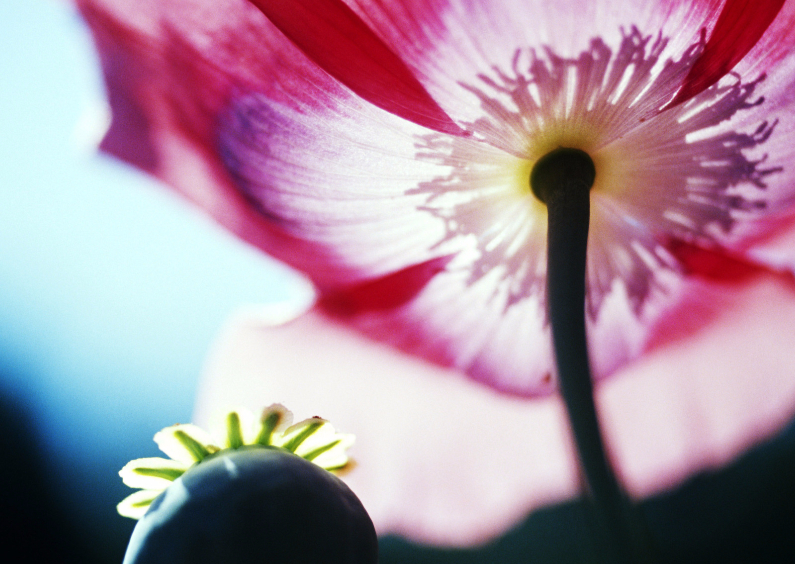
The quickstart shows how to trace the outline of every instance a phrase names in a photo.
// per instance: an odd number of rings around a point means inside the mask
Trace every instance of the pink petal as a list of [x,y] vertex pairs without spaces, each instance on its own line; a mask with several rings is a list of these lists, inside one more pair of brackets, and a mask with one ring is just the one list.
[[401,59],[347,6],[340,0],[291,1],[251,0],[286,36],[323,69],[365,99],[377,106],[420,125],[445,133],[458,134],[460,130],[428,94]]
[[794,224],[795,200],[795,145],[792,140],[795,135],[795,36],[795,2],[786,2],[764,35],[731,72],[746,84],[762,77],[755,87],[751,101],[756,105],[748,110],[737,112],[732,118],[719,126],[718,131],[739,132],[752,136],[763,126],[770,126],[770,134],[766,141],[744,151],[749,160],[756,163],[756,169],[772,171],[763,177],[764,186],[759,195],[765,206],[759,214],[746,216],[729,237],[722,241],[722,245],[733,253],[776,270],[785,270],[795,273],[795,246],[779,243],[787,240]]
[[[791,47],[794,40],[792,36],[793,25],[795,25],[795,3],[791,0],[774,0],[763,5],[765,6],[754,6],[753,11],[759,11],[751,16],[756,20],[754,25],[759,29],[765,26],[763,21],[773,17],[768,26],[764,31],[750,47],[742,58],[738,60],[734,70],[747,75],[767,73],[777,69],[781,64],[782,59],[792,56]],[[773,11],[777,5],[781,5],[778,13],[773,16]],[[743,24],[748,23],[748,20],[743,20]]]
[[[253,208],[283,231],[327,251],[331,264],[305,266],[307,274],[317,281],[318,270],[334,268],[336,273],[319,272],[326,277],[335,276],[338,283],[354,284],[386,275],[444,256],[446,252],[435,247],[444,237],[444,221],[420,210],[428,195],[412,192],[413,188],[440,175],[445,169],[437,163],[417,160],[417,138],[429,131],[354,97],[332,103],[321,112],[302,102],[279,103],[256,91],[239,90],[230,100],[217,121],[217,150],[238,188]],[[277,255],[293,265],[296,257]]]
[[[95,37],[108,87],[113,119],[102,148],[161,178],[211,214],[218,221],[251,244],[307,273],[319,287],[333,287],[394,271],[434,258],[428,251],[441,230],[436,219],[415,221],[418,196],[394,200],[409,188],[436,175],[432,166],[415,166],[414,135],[429,131],[364,102],[309,60],[254,7],[241,0],[167,2],[115,0],[80,0],[78,4]],[[282,117],[281,145],[274,151],[280,160],[271,172],[256,169],[264,157],[253,143],[267,138],[252,139],[249,131],[233,128],[256,123],[267,128],[269,116],[241,114],[256,105],[264,111],[272,105]],[[254,184],[267,191],[275,184],[268,209],[253,201]],[[253,155],[241,166],[234,166],[245,149]],[[336,216],[343,216],[347,225],[330,234],[328,227],[342,225]],[[369,179],[382,177],[375,189]],[[281,173],[285,182],[273,181]]]
[[748,253],[753,259],[774,269],[780,271],[795,273],[795,217],[781,219],[776,229],[772,230],[764,239],[756,241],[756,244],[748,249]]
[[[780,430],[795,415],[795,378],[790,351],[794,343],[795,288],[791,277],[760,274],[739,282],[718,284],[697,280],[691,285],[690,297],[668,312],[656,327],[649,354],[603,387],[603,398],[607,406],[604,424],[616,434],[614,452],[621,461],[626,484],[635,495],[647,495],[677,484],[696,469],[717,468],[760,440]],[[652,424],[658,427],[652,440],[648,434]],[[640,392],[646,401],[635,401]]]
[[388,310],[402,306],[417,296],[429,282],[433,278],[442,272],[451,257],[442,257],[415,265],[377,279],[368,281],[337,292],[331,292],[319,298],[323,309],[341,317],[349,317],[360,313],[367,312]]
[[[418,157],[418,138],[439,140],[440,135],[364,100],[329,75],[332,71],[373,102],[386,95],[374,87],[395,83],[400,96],[417,96],[413,112],[427,103],[424,87],[461,123],[482,115],[481,103],[465,82],[509,63],[518,48],[551,46],[559,56],[576,56],[597,35],[613,48],[629,36],[620,27],[638,24],[640,40],[657,31],[672,38],[660,56],[677,58],[694,44],[704,26],[710,34],[720,12],[713,3],[588,3],[502,1],[480,4],[451,0],[349,3],[358,16],[338,2],[317,3],[343,30],[346,24],[368,45],[367,73],[347,70],[323,59],[324,71],[287,39],[260,11],[244,0],[157,2],[153,0],[78,0],[99,46],[115,119],[102,147],[169,182],[242,238],[308,274],[324,294],[323,306],[371,336],[446,366],[454,366],[502,390],[523,395],[550,393],[554,386],[540,285],[517,293],[525,302],[514,308],[515,295],[492,297],[506,288],[490,282],[477,284],[475,271],[495,273],[507,262],[502,253],[512,240],[505,236],[490,261],[477,262],[490,242],[487,235],[504,203],[499,197],[472,198],[453,219],[460,225],[472,221],[473,229],[456,240],[447,237],[447,218],[426,205],[445,185],[448,163]],[[773,265],[795,263],[795,247],[780,245],[778,263],[754,249],[792,214],[795,163],[793,91],[795,61],[790,30],[795,11],[790,1],[761,40],[736,67],[747,84],[762,67],[769,74],[753,91],[766,97],[765,103],[737,113],[716,127],[751,135],[767,120],[780,119],[769,139],[750,148],[748,158],[776,172],[765,177],[767,211],[720,242],[739,257]],[[666,305],[661,302],[647,315],[636,318],[620,289],[607,296],[591,333],[597,374],[607,375],[641,353],[649,324]],[[264,5],[284,29],[302,40],[314,59],[322,58],[320,39],[337,32],[317,21],[319,43],[299,29],[283,4]],[[689,68],[685,65],[652,96],[654,109],[672,96]],[[500,151],[477,140],[454,138],[470,144],[464,169],[474,171],[478,155]],[[527,256],[532,245],[543,246],[543,235],[513,254]],[[472,184],[494,180],[490,173],[465,179]],[[680,279],[666,288],[668,298],[676,300]],[[592,34],[582,34],[581,20],[588,20]],[[389,68],[395,70],[392,82],[383,77]]]
[[734,68],[758,43],[780,11],[786,0],[772,0],[760,3],[754,0],[728,0],[723,7],[702,53],[691,69],[681,89],[670,105],[675,105],[686,101],[715,83]]
[[[454,368],[491,388],[517,396],[530,397],[554,393],[556,389],[549,331],[545,323],[543,293],[536,292],[507,309],[504,298],[493,280],[472,284],[469,278],[473,268],[466,258],[468,252],[446,263],[446,268],[437,274],[409,299],[389,308],[381,307],[381,302],[376,303],[347,298],[346,302],[354,301],[358,307],[338,308],[339,298],[332,302],[321,300],[318,306],[340,323],[356,328],[365,336],[441,366]],[[626,355],[613,357],[626,360]],[[600,375],[606,373],[599,365]]]
[[[308,81],[321,84],[327,97],[336,95],[335,82],[307,62],[265,19],[257,10],[242,0],[225,0],[214,3],[211,9],[199,0],[178,2],[78,0],[78,5],[94,36],[108,88],[113,117],[111,126],[102,144],[103,149],[159,177],[204,209],[230,230],[274,256],[290,256],[297,268],[317,266],[319,271],[331,260],[323,250],[286,234],[257,214],[236,189],[215,149],[215,122],[231,91],[239,84],[260,88],[266,92],[283,91],[281,84],[299,74],[304,85]],[[273,80],[273,69],[286,67],[284,75],[279,81]],[[316,89],[305,89],[307,99],[316,93]]]
[[[506,397],[466,380],[458,371],[440,369],[366,340],[315,312],[277,328],[251,317],[234,319],[222,334],[207,365],[196,409],[196,420],[205,425],[227,409],[242,405],[254,410],[276,401],[289,406],[298,416],[323,415],[343,431],[357,434],[352,453],[359,465],[345,478],[370,512],[380,534],[399,533],[419,541],[448,545],[471,545],[487,541],[518,522],[531,510],[577,494],[577,478],[560,401],[555,397],[526,401]],[[795,343],[795,289],[791,281],[762,273],[739,283],[692,282],[688,300],[657,325],[657,341],[649,355],[598,386],[598,396],[609,443],[621,475],[634,496],[647,496],[673,487],[697,471],[719,467],[755,443],[775,433],[795,415],[795,382],[790,355]],[[697,327],[682,338],[682,325]]]
[[645,35],[669,37],[671,41],[662,54],[662,59],[670,58],[679,59],[686,50],[700,40],[702,30],[714,27],[719,12],[720,0],[663,2],[630,0],[609,2],[498,0],[480,3],[463,0],[403,0],[395,3],[372,0],[345,0],[395,53],[408,65],[437,102],[458,123],[465,126],[482,115],[481,102],[467,87],[477,84],[479,75],[490,75],[495,68],[510,73],[512,61],[518,49],[551,49],[560,57],[574,57],[587,50],[591,41],[598,37],[614,47],[620,40],[621,33],[635,26]]
[[[228,405],[250,405],[257,409],[265,397],[279,398],[299,417],[319,415],[330,420],[339,431],[356,433],[356,443],[351,451],[357,466],[344,478],[364,502],[380,533],[401,532],[419,540],[447,544],[470,544],[488,540],[522,517],[525,509],[574,495],[575,473],[570,463],[566,433],[561,424],[561,407],[555,400],[532,405],[503,397],[464,378],[460,374],[438,368],[367,340],[316,313],[309,313],[282,327],[269,328],[256,319],[242,318],[232,321],[214,348],[198,399],[197,418],[207,425]],[[529,460],[539,462],[521,472],[512,471]]]

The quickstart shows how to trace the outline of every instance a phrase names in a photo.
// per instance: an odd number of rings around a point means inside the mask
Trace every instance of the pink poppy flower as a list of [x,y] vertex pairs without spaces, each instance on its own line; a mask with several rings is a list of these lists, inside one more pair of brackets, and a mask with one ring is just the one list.
[[[649,442],[649,426],[629,424],[629,414],[647,414],[652,397],[635,403],[631,398],[656,389],[663,413],[692,413],[676,389],[691,391],[694,404],[709,398],[691,388],[723,381],[732,400],[738,361],[719,374],[713,361],[691,380],[665,371],[663,361],[697,372],[701,358],[715,360],[714,333],[737,345],[739,319],[749,326],[762,313],[781,323],[771,355],[785,339],[786,319],[772,315],[789,310],[795,294],[775,273],[795,267],[793,232],[793,107],[795,2],[566,2],[427,0],[206,1],[76,0],[96,37],[115,118],[101,147],[172,184],[242,238],[307,274],[317,288],[319,315],[302,321],[309,336],[315,323],[341,322],[373,338],[517,396],[546,396],[556,388],[544,302],[546,216],[527,185],[535,160],[560,145],[580,147],[592,156],[599,172],[593,189],[587,303],[591,352],[597,378],[624,369],[626,375],[601,387],[606,413],[608,436],[630,490],[641,495],[681,479],[688,471],[721,461],[777,427],[793,412],[788,370],[776,353],[762,372],[784,390],[749,425],[721,427],[730,418],[721,408],[696,427],[704,439],[659,437],[676,452],[644,458],[639,440],[620,438],[635,431]],[[536,453],[555,460],[532,487],[527,475],[496,495],[481,486],[476,508],[497,496],[494,515],[517,515],[542,502],[572,493],[574,478],[555,398],[519,403],[446,377],[437,384],[415,381],[416,386],[451,386],[450,395],[475,393],[497,413],[538,413],[526,426],[541,435]],[[429,516],[448,498],[431,499],[415,522],[395,508],[375,509],[375,520],[432,540],[476,543],[504,526],[504,519],[479,533],[462,523],[455,534]],[[764,312],[746,301],[761,295],[776,305]],[[423,472],[406,484],[417,493],[429,475]],[[488,447],[502,450],[516,445],[513,437]],[[445,370],[419,364],[410,368],[424,374]],[[328,338],[344,339],[346,329],[334,326]],[[416,452],[443,460],[426,445]],[[268,338],[289,339],[289,328]],[[392,355],[389,363],[415,362]]]
[[102,56],[114,119],[102,148],[164,178],[245,239],[307,274],[318,287],[323,306],[369,335],[466,373],[499,389],[521,395],[542,395],[555,389],[543,301],[545,222],[543,207],[528,190],[528,171],[536,159],[558,145],[581,146],[595,158],[599,173],[593,193],[588,305],[592,355],[597,375],[608,375],[647,347],[651,328],[662,312],[689,292],[687,272],[699,266],[681,256],[693,243],[746,259],[755,242],[788,221],[795,185],[788,162],[794,149],[791,141],[792,3],[768,2],[743,12],[746,2],[711,2],[585,3],[492,2],[476,7],[457,2],[352,2],[350,7],[337,0],[307,2],[141,2],[82,0],[78,3],[93,30]]

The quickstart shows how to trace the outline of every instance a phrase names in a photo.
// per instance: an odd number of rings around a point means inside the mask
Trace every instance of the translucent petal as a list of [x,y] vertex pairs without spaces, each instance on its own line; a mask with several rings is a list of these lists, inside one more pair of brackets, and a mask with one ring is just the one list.
[[714,84],[733,69],[758,43],[780,11],[786,0],[774,0],[762,3],[745,0],[729,0],[724,5],[702,53],[688,74],[681,89],[671,104],[677,104],[688,100]]
[[[352,454],[358,464],[344,478],[367,508],[380,534],[399,533],[418,541],[449,545],[471,545],[491,540],[542,506],[576,495],[579,490],[577,468],[562,407],[556,396],[528,401],[495,393],[466,379],[460,371],[444,370],[368,340],[316,313],[311,313],[277,329],[239,318],[222,333],[207,366],[196,408],[197,420],[204,423],[243,401],[253,405],[278,396],[301,412],[322,413],[358,438]],[[716,468],[782,428],[795,414],[795,381],[792,377],[792,349],[795,345],[795,289],[788,278],[764,273],[729,283],[690,279],[686,299],[655,326],[655,336],[646,357],[597,385],[597,400],[604,419],[608,442],[623,481],[635,496],[647,496],[675,487],[696,472]]]
[[227,168],[236,180],[240,190],[259,212],[287,233],[311,242],[335,256],[339,270],[355,272],[359,279],[375,277],[433,258],[439,252],[432,249],[443,233],[442,222],[430,214],[418,211],[428,196],[409,193],[412,188],[444,172],[445,167],[416,159],[418,135],[428,131],[357,101],[336,105],[323,114],[302,107],[297,110],[273,102],[256,93],[240,93],[231,103],[219,121],[219,146]]
[[382,2],[370,0],[348,0],[394,51],[404,59],[442,108],[460,124],[473,123],[481,113],[480,101],[465,87],[475,83],[479,75],[488,73],[496,66],[506,67],[520,48],[552,49],[561,56],[572,57],[587,49],[592,38],[596,36],[613,46],[619,41],[621,31],[636,26],[644,32],[674,38],[665,49],[664,58],[678,58],[699,39],[702,29],[709,30],[715,25],[721,1],[690,2],[682,1],[666,2],[629,0],[617,2],[499,0],[476,4],[465,0],[407,0],[399,2]]
[[394,114],[426,127],[447,133],[458,134],[460,130],[427,93],[401,59],[386,46],[361,19],[340,0],[326,0],[308,5],[304,2],[285,0],[278,2],[252,0],[285,35],[322,68],[367,101]]
[[[307,273],[319,287],[323,304],[354,305],[346,320],[375,337],[448,366],[456,366],[501,389],[526,395],[554,390],[545,325],[543,286],[543,222],[527,194],[526,173],[540,152],[563,141],[592,149],[602,172],[594,199],[594,226],[590,247],[588,312],[597,374],[609,374],[640,353],[656,316],[678,300],[685,275],[670,249],[672,241],[731,251],[731,255],[781,266],[795,262],[795,252],[785,245],[772,254],[756,250],[791,220],[795,194],[793,98],[795,2],[788,2],[754,46],[717,85],[671,111],[656,112],[673,97],[699,60],[708,60],[712,33],[728,37],[718,23],[724,2],[608,2],[497,0],[483,4],[459,0],[348,1],[358,35],[379,46],[375,60],[404,65],[439,106],[474,135],[466,139],[423,128],[369,103],[324,72],[251,4],[235,0],[177,2],[78,0],[99,46],[115,118],[103,147],[174,185],[240,236]],[[337,0],[318,3],[338,15],[351,15]],[[413,282],[397,294],[395,281]],[[414,83],[401,69],[402,84]]]
[[[315,163],[295,163],[295,184],[324,185],[322,165],[334,165],[334,151],[340,149],[348,161],[337,167],[337,180],[366,188],[362,174],[373,174],[374,167],[394,177],[387,199],[402,192],[407,183],[428,177],[422,170],[412,173],[405,155],[412,147],[412,132],[419,127],[378,109],[356,96],[304,56],[254,6],[238,0],[223,0],[209,5],[200,0],[182,2],[80,0],[77,3],[91,28],[102,60],[113,120],[101,148],[157,176],[206,210],[224,226],[254,245],[306,272],[320,287],[336,286],[392,267],[382,255],[362,273],[362,265],[339,259],[334,239],[355,240],[356,235],[307,236],[251,204],[252,181],[262,187],[273,179],[258,173],[241,187],[230,174],[228,158],[235,156],[233,140],[240,131],[230,131],[230,121],[245,125],[245,116],[239,113],[249,108],[255,99],[263,106],[273,103],[281,112],[303,111],[304,124],[332,122],[331,130],[318,132],[310,146],[319,153]],[[364,148],[377,144],[383,129],[380,126],[399,129],[388,141],[400,148],[383,161],[362,155]],[[309,232],[318,207],[300,211]],[[358,164],[344,181],[338,175],[356,157]],[[350,132],[372,134],[351,145]],[[396,262],[394,251],[403,252],[409,246],[382,252]],[[333,125],[345,113],[348,126]],[[257,168],[257,160],[247,164],[248,173]],[[401,262],[402,267],[414,259],[406,255]],[[264,116],[252,115],[252,126]],[[312,203],[311,193],[300,202]],[[347,135],[333,129],[347,127]]]

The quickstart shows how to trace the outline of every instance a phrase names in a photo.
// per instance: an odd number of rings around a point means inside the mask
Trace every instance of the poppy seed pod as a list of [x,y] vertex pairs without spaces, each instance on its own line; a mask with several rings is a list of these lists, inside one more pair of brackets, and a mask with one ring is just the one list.
[[327,563],[364,564],[377,562],[377,539],[373,524],[358,498],[341,480],[318,466],[280,448],[252,446],[232,451],[223,451],[206,459],[186,472],[157,498],[135,528],[123,564],[188,563],[194,564],[211,563]]

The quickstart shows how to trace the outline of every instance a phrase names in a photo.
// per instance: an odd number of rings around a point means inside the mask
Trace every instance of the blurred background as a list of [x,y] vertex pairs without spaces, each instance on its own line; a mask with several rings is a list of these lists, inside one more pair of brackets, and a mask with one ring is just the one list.
[[[115,504],[129,493],[116,473],[129,459],[159,454],[151,436],[162,427],[190,419],[196,382],[211,342],[226,318],[240,305],[286,299],[299,290],[286,270],[232,238],[168,191],[140,173],[93,151],[103,123],[104,93],[90,39],[80,19],[68,3],[52,0],[1,0],[0,5],[0,215],[0,393],[3,415],[26,449],[18,462],[0,459],[4,471],[30,479],[34,467],[44,490],[31,483],[21,495],[26,498],[44,491],[87,549],[109,562],[119,562],[133,523],[115,514]],[[4,485],[17,495],[14,479]]]
[[[164,426],[190,420],[196,384],[209,346],[225,319],[240,306],[302,297],[304,288],[289,271],[238,242],[143,174],[92,152],[105,118],[102,85],[88,33],[68,3],[52,0],[3,0],[0,4],[0,318],[0,424],[3,428],[0,459],[0,510],[14,525],[0,528],[1,542],[26,549],[25,562],[120,563],[134,522],[116,515],[115,504],[129,493],[116,473],[131,458],[159,455],[151,436]],[[795,431],[792,427],[720,472],[698,476],[677,491],[647,501],[644,506],[663,553],[674,562],[795,562]],[[443,551],[416,547],[396,538],[383,539],[382,562],[468,563],[473,562],[592,562],[585,508],[574,502],[542,510],[496,543],[477,551]]]

